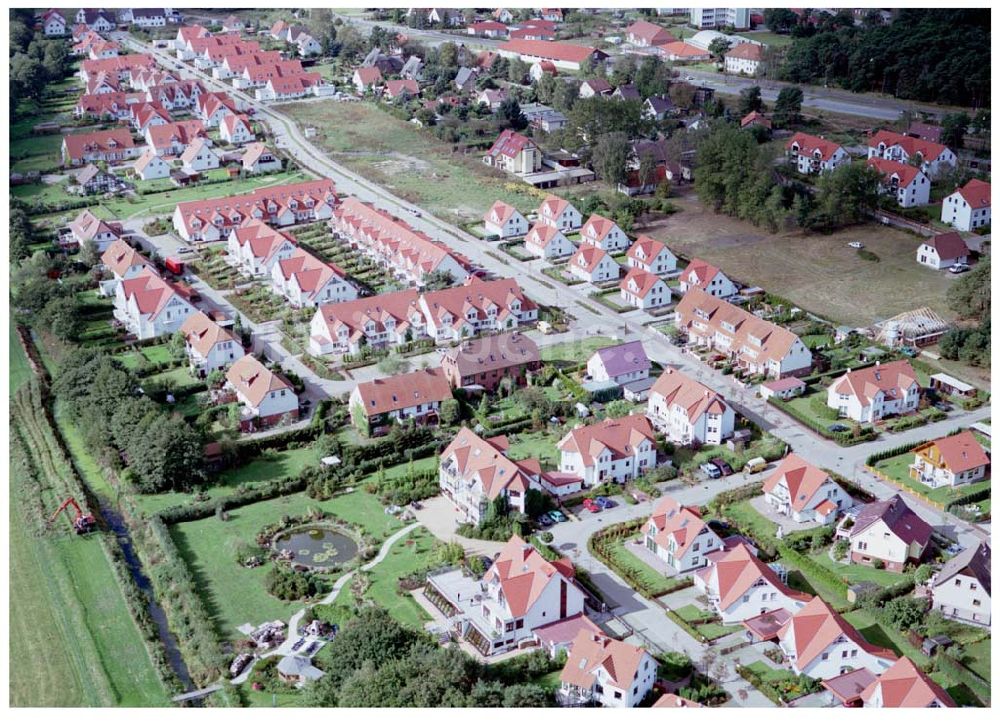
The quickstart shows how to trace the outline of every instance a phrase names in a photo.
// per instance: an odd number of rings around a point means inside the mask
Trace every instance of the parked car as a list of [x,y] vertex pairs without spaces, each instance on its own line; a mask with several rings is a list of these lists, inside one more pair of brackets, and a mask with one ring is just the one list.
[[855,249],[863,249],[865,245],[864,244],[863,242],[859,241],[853,241],[848,243],[848,246]]
[[410,502],[410,507],[414,510],[420,510],[422,509],[422,505],[419,501],[415,500],[414,500]]
[[602,510],[601,506],[597,504],[594,500],[590,498],[586,498],[583,502],[583,507],[588,511],[594,513],[600,512]]
[[716,479],[721,477],[721,472],[714,464],[707,462],[700,465],[699,469],[711,479]]
[[179,246],[176,250],[176,254],[188,254],[193,253],[192,248],[185,246]]
[[947,412],[952,411],[953,407],[952,405],[946,402],[942,401],[937,401],[932,405],[937,409],[943,412]]
[[642,503],[648,501],[649,497],[643,491],[635,490],[631,492],[632,498],[638,503]]
[[615,501],[603,496],[599,496],[595,498],[595,502],[603,509],[609,509],[615,506]]
[[720,471],[723,476],[728,476],[733,474],[733,470],[730,464],[721,458],[717,457],[710,460]]
[[743,471],[749,473],[755,473],[763,471],[766,468],[767,464],[766,460],[762,457],[756,457],[749,460],[744,466]]
[[547,513],[551,520],[556,523],[566,522],[567,518],[561,511],[553,510]]
[[292,645],[292,651],[294,652],[299,650],[303,646],[305,642],[305,638],[300,638]]
[[318,642],[314,641],[305,649],[304,654],[308,656],[312,655],[317,650],[319,646]]
[[827,428],[829,432],[835,433],[848,431],[850,428],[843,424],[836,423],[828,426]]
[[538,523],[543,526],[549,526],[553,524],[552,518],[547,514],[544,513],[537,518]]
[[964,273],[970,270],[970,265],[963,263],[958,263],[949,267],[948,271],[953,274],[959,274]]

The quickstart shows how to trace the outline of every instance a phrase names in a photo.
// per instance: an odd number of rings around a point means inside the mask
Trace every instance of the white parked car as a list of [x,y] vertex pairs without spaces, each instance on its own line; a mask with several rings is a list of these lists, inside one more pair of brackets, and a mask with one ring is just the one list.
[[964,273],[970,270],[970,265],[963,263],[958,263],[949,267],[948,271],[953,274],[959,274]]
[[863,249],[864,247],[864,243],[859,241],[848,242],[848,246],[855,249]]

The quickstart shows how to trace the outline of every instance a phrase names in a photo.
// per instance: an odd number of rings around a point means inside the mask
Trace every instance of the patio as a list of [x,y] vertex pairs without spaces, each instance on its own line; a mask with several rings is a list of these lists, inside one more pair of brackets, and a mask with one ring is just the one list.
[[761,515],[781,528],[782,532],[786,534],[792,532],[796,532],[814,529],[823,525],[815,520],[805,522],[797,522],[791,517],[779,513],[767,503],[765,497],[762,495],[749,500],[750,506]]

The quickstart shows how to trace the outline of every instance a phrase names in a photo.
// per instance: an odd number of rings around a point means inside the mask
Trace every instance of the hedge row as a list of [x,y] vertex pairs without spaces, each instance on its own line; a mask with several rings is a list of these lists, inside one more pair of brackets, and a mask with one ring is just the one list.
[[688,622],[671,609],[666,609],[665,612],[667,617],[680,627],[699,643],[706,644],[710,641]]
[[773,396],[768,398],[767,402],[824,437],[833,441],[842,446],[851,446],[876,439],[878,435],[878,431],[871,427],[863,427],[857,436],[853,436],[851,431],[841,432],[832,432],[827,429],[827,425],[802,413],[797,409],[784,401]]
[[918,446],[925,444],[927,440],[903,444],[890,448],[881,450],[870,455],[865,459],[865,464],[872,467],[878,462],[911,451]]
[[636,590],[646,598],[653,600],[682,587],[674,585],[672,581],[664,577],[661,585],[654,587],[649,586],[646,580],[630,566],[620,564],[610,552],[609,547],[619,541],[630,537],[637,533],[645,522],[646,518],[639,518],[630,521],[614,524],[600,530],[590,537],[587,542],[588,550],[603,563],[625,580]]
[[178,505],[164,509],[158,514],[164,524],[170,525],[208,518],[215,514],[218,509],[228,510],[303,491],[308,483],[304,474],[296,477],[287,477],[269,482],[246,491],[232,494],[221,499]]
[[935,667],[944,672],[957,681],[966,685],[980,700],[986,707],[990,706],[991,700],[991,690],[989,682],[982,679],[956,660],[947,652],[939,652],[935,657]]

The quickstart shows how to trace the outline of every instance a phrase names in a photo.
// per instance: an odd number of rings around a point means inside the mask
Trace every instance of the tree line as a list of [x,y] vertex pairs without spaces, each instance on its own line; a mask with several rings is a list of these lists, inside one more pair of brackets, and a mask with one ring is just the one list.
[[9,62],[10,74],[9,88],[11,103],[11,115],[16,118],[20,104],[26,100],[42,101],[47,85],[64,79],[71,68],[71,60],[65,39],[50,39],[34,29],[33,11],[29,9],[10,10]]
[[773,31],[788,30],[796,38],[776,67],[776,77],[798,83],[835,84],[855,92],[881,92],[905,99],[973,107],[984,107],[990,104],[990,9],[899,9],[891,23],[884,23],[879,12],[868,13],[861,25],[856,25],[851,10],[842,10],[834,15],[821,14],[815,24],[783,9],[765,13],[765,19]]

